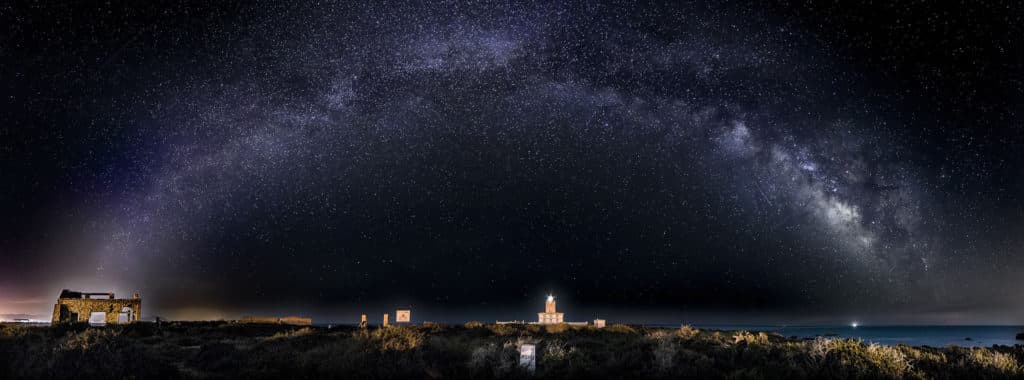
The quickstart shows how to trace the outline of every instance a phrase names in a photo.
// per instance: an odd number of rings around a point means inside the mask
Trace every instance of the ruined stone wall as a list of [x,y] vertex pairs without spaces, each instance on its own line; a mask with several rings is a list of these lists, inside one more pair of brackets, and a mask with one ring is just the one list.
[[261,324],[279,324],[279,318],[275,317],[264,317],[244,316],[239,321],[240,323]]
[[275,317],[263,317],[245,316],[239,320],[239,323],[260,324],[281,324],[303,326],[307,326],[312,325],[312,319],[310,318],[294,316],[290,316],[281,318]]
[[114,324],[118,323],[119,314],[123,308],[127,307],[132,310],[131,314],[129,318],[129,322],[134,322],[139,320],[141,313],[141,299],[97,299],[75,298],[59,298],[54,308],[52,323],[84,322],[88,322],[91,312],[106,312],[105,322],[109,324]]
[[312,325],[312,319],[310,318],[294,316],[287,316],[289,317],[284,317],[279,320],[281,324],[293,325],[302,326],[308,326]]

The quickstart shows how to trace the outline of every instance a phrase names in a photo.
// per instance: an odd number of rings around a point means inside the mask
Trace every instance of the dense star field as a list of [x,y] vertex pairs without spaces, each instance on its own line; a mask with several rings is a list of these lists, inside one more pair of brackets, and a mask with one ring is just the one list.
[[637,321],[849,321],[932,323],[1012,323],[1024,320],[1020,274],[1024,268],[1023,110],[1021,8],[1011,2],[961,5],[858,5],[688,3],[665,6],[593,3],[484,5],[449,2],[432,5],[337,3],[128,4],[0,5],[6,31],[0,34],[0,228],[0,314],[29,313],[45,319],[60,288],[143,293],[145,314],[179,318],[218,318],[256,312],[301,312],[321,320],[354,321],[359,313],[411,304],[420,319],[530,318],[551,290],[574,320],[597,316]]

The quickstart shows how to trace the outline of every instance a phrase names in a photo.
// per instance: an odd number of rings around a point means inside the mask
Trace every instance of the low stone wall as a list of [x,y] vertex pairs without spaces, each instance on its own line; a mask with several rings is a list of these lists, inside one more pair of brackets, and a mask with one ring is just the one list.
[[307,326],[312,325],[312,319],[304,317],[290,316],[281,318],[275,317],[261,317],[247,316],[240,319],[238,323],[257,324],[280,324],[302,326]]
[[280,319],[276,317],[260,317],[246,316],[239,320],[240,323],[257,324],[278,324]]
[[291,316],[287,317],[281,318],[280,323],[282,324],[302,326],[308,326],[312,325],[312,319],[310,318]]

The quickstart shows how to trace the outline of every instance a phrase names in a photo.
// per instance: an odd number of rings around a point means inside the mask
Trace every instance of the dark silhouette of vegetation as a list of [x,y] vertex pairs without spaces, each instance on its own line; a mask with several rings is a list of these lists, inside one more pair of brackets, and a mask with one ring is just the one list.
[[[1024,346],[983,348],[883,346],[845,339],[795,340],[761,332],[731,331],[706,331],[688,327],[672,329],[611,325],[603,329],[576,326],[496,325],[473,323],[462,326],[393,326],[375,329],[300,327],[272,325],[244,325],[225,322],[180,322],[163,324],[141,323],[100,327],[65,325],[46,327],[0,325],[0,379],[182,379],[443,378],[538,378],[561,379],[625,378],[834,379],[1024,379]],[[536,373],[531,375],[519,367],[519,346],[525,343],[537,344]]]

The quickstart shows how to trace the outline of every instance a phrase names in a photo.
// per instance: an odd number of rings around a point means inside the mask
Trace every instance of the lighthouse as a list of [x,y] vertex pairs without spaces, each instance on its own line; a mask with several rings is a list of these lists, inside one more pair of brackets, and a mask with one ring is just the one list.
[[538,324],[552,324],[563,323],[563,313],[557,312],[556,309],[556,302],[553,295],[548,295],[545,305],[545,311],[542,313],[538,313]]

